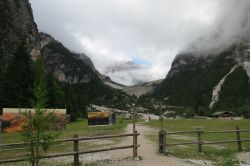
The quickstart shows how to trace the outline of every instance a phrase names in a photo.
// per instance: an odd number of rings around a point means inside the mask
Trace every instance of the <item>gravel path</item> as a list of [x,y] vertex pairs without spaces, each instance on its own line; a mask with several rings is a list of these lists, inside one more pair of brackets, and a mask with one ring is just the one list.
[[250,152],[240,152],[242,153],[238,153],[236,156],[236,157],[239,161],[240,162],[240,166],[250,166]]
[[[114,166],[112,165],[121,166],[125,165],[128,166],[135,166],[133,165],[140,166],[154,166],[152,165],[159,166],[164,166],[168,165],[173,166],[188,166],[192,165],[180,159],[174,157],[170,157],[157,154],[157,148],[154,143],[145,138],[145,136],[152,132],[156,134],[157,134],[157,131],[156,131],[151,128],[140,125],[137,125],[137,131],[141,134],[138,138],[138,142],[140,146],[138,150],[138,154],[141,158],[143,160],[135,160],[131,159],[132,151],[132,149],[123,150],[106,152],[106,155],[111,157],[113,161],[105,162],[98,164],[99,165],[105,165]],[[119,145],[128,145],[132,144],[132,137],[130,137],[126,139]],[[131,133],[132,131],[132,124],[130,124],[127,129],[126,133]],[[124,159],[125,157],[125,160],[121,160]]]

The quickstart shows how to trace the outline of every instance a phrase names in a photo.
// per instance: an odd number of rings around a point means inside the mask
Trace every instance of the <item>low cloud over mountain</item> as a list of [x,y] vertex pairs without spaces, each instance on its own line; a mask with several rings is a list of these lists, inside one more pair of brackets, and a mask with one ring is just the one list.
[[[115,81],[128,85],[134,84],[138,82],[154,80],[165,77],[170,68],[175,55],[179,52],[192,49],[197,50],[207,49],[224,46],[233,42],[245,32],[249,26],[249,0],[202,0],[174,0],[136,0],[101,0],[76,0],[72,1],[68,0],[45,0],[41,1],[35,0],[31,0],[34,11],[35,19],[41,30],[54,36],[72,50],[78,52],[83,52],[90,57],[96,67],[100,72],[109,76]],[[115,71],[116,66],[129,63],[134,64],[137,68],[120,70]]]

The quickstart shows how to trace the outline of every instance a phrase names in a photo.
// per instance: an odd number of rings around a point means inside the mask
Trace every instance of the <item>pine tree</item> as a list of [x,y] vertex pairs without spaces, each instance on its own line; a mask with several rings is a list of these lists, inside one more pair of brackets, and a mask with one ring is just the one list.
[[5,73],[4,76],[4,85],[3,83],[4,91],[4,106],[7,107],[30,107],[32,106],[31,102],[30,102],[33,97],[32,91],[34,83],[34,73],[32,69],[32,61],[28,50],[24,43],[22,43],[18,48],[11,61],[7,68]]
[[64,96],[65,96],[64,92],[61,88],[58,82],[54,79],[52,75],[49,74],[47,77],[48,89],[48,97],[49,101],[48,102],[48,106],[51,108],[63,108],[65,107],[64,100]]
[[24,127],[24,131],[22,134],[24,137],[27,143],[31,144],[31,152],[30,154],[31,158],[31,162],[33,166],[38,166],[39,164],[41,149],[46,152],[50,147],[51,145],[55,143],[54,140],[58,137],[58,133],[54,134],[46,131],[55,125],[55,121],[51,121],[54,120],[55,116],[52,112],[48,112],[46,109],[48,101],[48,94],[47,77],[43,63],[41,59],[37,59],[34,64],[35,76],[34,91],[33,89],[34,95],[34,99],[32,100],[33,106],[35,110],[34,114],[32,116],[31,114],[26,112],[25,114],[28,120],[27,124]]

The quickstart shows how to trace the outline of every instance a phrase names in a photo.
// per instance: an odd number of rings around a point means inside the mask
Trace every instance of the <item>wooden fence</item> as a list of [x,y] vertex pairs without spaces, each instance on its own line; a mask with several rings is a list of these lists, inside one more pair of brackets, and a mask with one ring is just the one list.
[[[239,127],[236,127],[236,130],[232,130],[214,131],[208,131],[200,130],[199,128],[196,130],[183,131],[167,132],[163,130],[159,131],[159,151],[160,153],[164,153],[166,151],[166,147],[176,146],[181,145],[188,145],[197,144],[198,148],[199,153],[203,152],[203,145],[219,144],[230,143],[237,143],[237,145],[238,151],[242,151],[242,144],[240,143],[250,141],[250,139],[241,139],[241,137],[240,133],[245,132],[250,132],[250,129],[240,130]],[[191,142],[187,142],[168,144],[166,141],[167,134],[168,135],[183,134],[187,134],[190,133],[196,134],[197,138],[197,141]],[[234,140],[216,141],[212,142],[205,141],[202,141],[202,134],[213,134],[211,133],[216,134],[231,133],[235,133],[235,135],[236,139]]]
[[[55,141],[58,142],[73,142],[73,151],[71,152],[49,154],[47,155],[40,156],[38,157],[42,159],[47,158],[51,158],[58,157],[74,155],[74,165],[78,165],[80,164],[79,157],[80,154],[84,154],[91,153],[107,151],[123,149],[133,148],[133,157],[137,157],[137,149],[139,146],[137,143],[137,138],[140,134],[135,131],[134,133],[130,134],[109,135],[98,136],[90,137],[79,137],[76,135],[74,135],[74,137],[70,139],[62,139]],[[133,136],[133,143],[132,145],[120,146],[104,148],[100,149],[90,150],[81,151],[79,148],[79,141],[93,140],[100,139],[114,138],[123,137],[130,137],[128,136]],[[0,160],[0,164],[7,163],[15,162],[26,161],[30,160],[30,155],[29,157],[17,158],[5,160]],[[21,142],[21,143],[4,144],[0,145],[0,148],[5,147],[13,147],[22,146],[30,147],[31,150],[32,148],[29,145],[29,144]],[[32,150],[31,151],[32,154]]]

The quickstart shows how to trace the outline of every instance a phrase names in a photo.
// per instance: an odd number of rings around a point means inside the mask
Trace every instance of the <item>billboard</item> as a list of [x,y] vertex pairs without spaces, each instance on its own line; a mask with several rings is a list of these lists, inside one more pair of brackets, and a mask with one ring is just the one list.
[[112,124],[112,117],[110,112],[88,112],[88,124],[89,126],[98,125],[107,125]]
[[[2,132],[13,133],[23,131],[23,127],[26,123],[27,122],[27,118],[24,114],[25,112],[29,112],[30,111],[32,115],[33,113],[34,115],[35,111],[34,109],[26,108],[27,109],[21,108],[3,108],[2,123],[1,128],[2,126]],[[67,120],[66,109],[46,109],[47,112],[52,112],[55,116],[53,120],[53,122],[56,122],[52,129],[56,130],[60,130],[65,128],[67,123]]]

